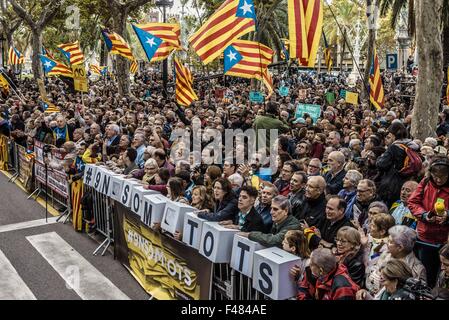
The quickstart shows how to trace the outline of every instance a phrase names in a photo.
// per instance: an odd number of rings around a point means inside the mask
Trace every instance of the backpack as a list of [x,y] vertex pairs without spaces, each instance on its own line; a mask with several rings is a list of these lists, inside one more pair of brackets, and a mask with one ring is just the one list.
[[414,150],[403,144],[397,144],[406,154],[403,165],[402,169],[399,170],[399,173],[404,176],[413,176],[417,174],[421,171],[422,167],[422,160],[418,153]]

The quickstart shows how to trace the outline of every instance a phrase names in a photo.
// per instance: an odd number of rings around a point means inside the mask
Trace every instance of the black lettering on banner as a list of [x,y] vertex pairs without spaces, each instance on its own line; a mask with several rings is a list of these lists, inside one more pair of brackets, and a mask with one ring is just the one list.
[[136,211],[136,214],[139,210],[140,204],[140,197],[138,193],[136,193],[134,194],[133,203],[133,207],[135,213]]
[[151,226],[152,212],[152,206],[148,201],[144,201],[144,209],[142,217],[144,219],[142,220],[145,225],[150,226]]
[[[204,237],[203,250],[206,256],[209,257],[212,253],[214,246],[214,238],[212,232],[208,231]],[[208,251],[207,249],[207,244],[209,237],[210,239],[210,247]]]
[[193,243],[194,229],[198,228],[198,223],[194,221],[190,220],[188,220],[187,223],[191,226],[190,231],[189,245],[192,245]]
[[103,194],[108,195],[109,188],[111,177],[108,175],[104,175],[103,180],[102,192]]
[[240,248],[241,248],[240,258],[238,270],[241,272],[242,271],[245,254],[246,250],[247,251],[249,252],[250,248],[249,245],[246,244],[241,242],[238,242],[237,246]]
[[90,185],[91,183],[91,178],[93,169],[90,167],[86,170],[85,175],[85,180],[87,185]]
[[128,195],[130,187],[131,186],[127,185],[124,188],[122,198],[122,204],[123,204],[127,205],[126,204],[128,201]]
[[94,188],[97,189],[101,180],[101,171],[99,171],[96,175],[95,179],[95,183]]
[[269,276],[272,276],[273,272],[271,268],[267,263],[263,262],[262,262],[259,267],[259,271],[262,279],[266,281],[266,287],[264,284],[262,280],[258,280],[259,282],[259,286],[262,292],[263,293],[267,295],[271,294],[273,289],[273,285],[271,280]]

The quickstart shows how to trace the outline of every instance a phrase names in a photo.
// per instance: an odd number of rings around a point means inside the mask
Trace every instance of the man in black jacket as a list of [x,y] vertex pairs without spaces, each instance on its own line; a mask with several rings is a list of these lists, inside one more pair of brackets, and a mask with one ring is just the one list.
[[289,201],[291,209],[291,214],[296,217],[302,209],[305,198],[305,187],[307,183],[307,176],[305,172],[299,171],[294,173],[290,181],[290,192],[288,196]]
[[230,220],[223,221],[218,224],[225,226],[226,228],[239,230],[243,232],[264,231],[265,228],[261,217],[254,208],[254,204],[258,195],[257,189],[251,186],[245,186],[241,188],[238,203],[239,212],[234,221]]
[[326,218],[320,226],[317,225],[318,229],[309,241],[309,245],[311,249],[316,249],[320,243],[324,247],[331,248],[336,245],[335,239],[338,231],[341,227],[346,226],[355,227],[345,215],[347,205],[346,201],[338,196],[333,196],[329,197],[326,206]]
[[325,191],[326,183],[323,177],[319,176],[309,177],[306,187],[305,192],[305,199],[304,203],[303,208],[296,217],[305,227],[310,226],[320,226],[325,218],[325,211],[326,201],[324,191]]
[[338,194],[341,189],[343,189],[343,180],[347,172],[344,170],[345,162],[345,157],[343,153],[339,151],[334,151],[329,154],[328,159],[328,164],[330,169],[324,176],[327,185],[326,189],[326,193],[329,194],[334,195]]

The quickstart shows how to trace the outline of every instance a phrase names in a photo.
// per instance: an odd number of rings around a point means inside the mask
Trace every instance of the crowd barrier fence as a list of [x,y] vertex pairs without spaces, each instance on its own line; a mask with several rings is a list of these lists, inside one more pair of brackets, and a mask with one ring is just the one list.
[[[116,239],[121,238],[122,252],[122,259],[131,259],[129,243],[135,240],[126,235],[123,216],[132,216],[139,221],[141,229],[157,216],[157,206],[147,206],[145,196],[152,193],[143,189],[136,183],[114,174],[106,169],[92,165],[86,165],[86,171],[83,178],[82,194],[90,193],[92,197],[92,213],[96,226],[96,231],[106,238],[95,250],[92,254],[96,255],[101,251],[102,257],[110,246],[114,244],[114,258],[116,258]],[[196,263],[201,265],[208,260],[212,267],[209,278],[200,280],[203,287],[205,282],[208,294],[192,295],[199,299],[226,300],[262,300],[272,298],[268,292],[260,292],[267,289],[255,288],[257,282],[266,287],[272,286],[281,291],[287,286],[291,292],[293,286],[291,281],[276,285],[261,283],[267,279],[267,274],[255,282],[255,266],[252,277],[247,275],[245,271],[239,272],[231,260],[230,254],[223,260],[212,258],[208,249],[207,235],[204,230],[207,224],[203,220],[204,226],[197,245],[188,244],[185,240],[181,241],[171,240],[172,244],[154,243],[154,247],[166,248],[168,254],[173,254],[173,248],[178,247],[178,252],[183,252],[186,260],[194,253]],[[45,167],[42,155],[42,144],[36,142],[34,151],[32,177],[36,189],[28,198],[38,197],[48,193],[48,204],[54,207],[56,204],[66,209],[59,218],[67,215],[65,222],[71,217],[72,207],[79,203],[81,199],[71,199],[71,191],[68,176],[59,171],[48,168],[48,176],[45,177]],[[8,157],[0,149],[0,161],[7,162],[8,167],[14,174],[10,181],[14,181],[19,178],[21,170],[19,155],[20,146],[8,138]],[[177,207],[182,205],[174,203],[161,195],[164,206],[174,205],[170,219],[176,219],[170,222],[166,209],[163,217],[164,221],[160,221],[163,228],[170,229],[170,224],[175,223],[178,229],[181,223],[186,227],[187,223],[179,221],[175,213]],[[235,250],[235,243],[227,241],[216,241],[215,245],[222,245],[227,242],[228,248],[224,250],[216,250],[212,255],[224,253],[218,251]],[[185,293],[176,291],[165,297],[184,298]],[[149,254],[149,245],[138,241],[137,245],[142,247],[144,254]],[[121,218],[116,218],[118,205],[123,212]],[[275,264],[269,274],[275,273],[279,266]],[[264,268],[270,268],[269,261],[265,260]],[[135,262],[130,260],[128,269],[129,271]],[[279,274],[277,274],[269,281],[277,281]],[[0,148],[5,140],[4,135],[0,140]],[[161,259],[159,251],[153,258]],[[157,242],[163,238],[157,237],[152,242]],[[170,266],[166,265],[165,270],[171,272]],[[240,263],[247,258],[239,257]],[[144,233],[150,234],[149,227]],[[59,158],[57,154],[49,157]],[[280,299],[291,298],[288,295]],[[290,266],[293,260],[290,256]],[[210,229],[212,233],[218,231]],[[201,258],[203,263],[198,263]],[[199,247],[204,245],[203,250]],[[156,292],[162,291],[158,288]]]

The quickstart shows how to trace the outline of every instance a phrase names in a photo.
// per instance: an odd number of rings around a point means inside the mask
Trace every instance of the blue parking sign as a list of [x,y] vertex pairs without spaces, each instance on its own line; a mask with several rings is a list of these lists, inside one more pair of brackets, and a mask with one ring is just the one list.
[[386,57],[386,68],[389,70],[397,70],[398,66],[398,56],[395,52],[395,54],[387,54]]

